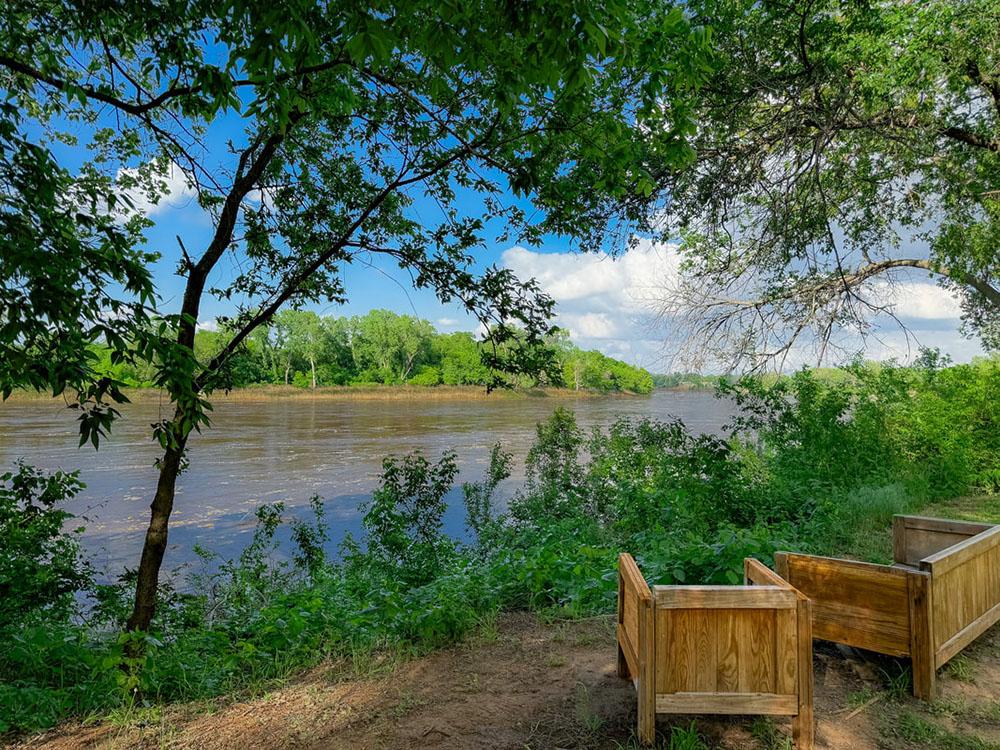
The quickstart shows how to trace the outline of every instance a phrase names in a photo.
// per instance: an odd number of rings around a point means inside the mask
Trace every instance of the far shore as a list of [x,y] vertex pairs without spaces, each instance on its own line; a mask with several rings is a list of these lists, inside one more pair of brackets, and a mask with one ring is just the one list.
[[[292,386],[268,384],[215,392],[212,396],[213,401],[245,401],[288,398],[302,399],[387,400],[408,400],[419,399],[442,400],[464,400],[550,398],[574,399],[583,398],[643,398],[649,395],[621,391],[604,393],[594,390],[576,390],[564,388],[496,389],[490,392],[483,386],[451,386],[375,385],[353,386],[322,386],[315,389]],[[167,397],[164,390],[156,388],[136,388],[123,388],[123,393],[132,401]],[[42,392],[18,391],[11,394],[8,401],[52,400],[52,395]]]

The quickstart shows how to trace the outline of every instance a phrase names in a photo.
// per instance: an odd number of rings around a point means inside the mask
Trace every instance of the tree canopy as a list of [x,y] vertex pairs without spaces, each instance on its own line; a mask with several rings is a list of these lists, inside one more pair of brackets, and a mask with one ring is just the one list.
[[714,360],[724,366],[754,368],[783,358],[792,346],[810,347],[818,360],[832,353],[852,353],[860,335],[869,332],[873,317],[893,314],[892,284],[907,274],[930,274],[961,296],[965,330],[993,349],[1000,345],[1000,281],[998,275],[1000,232],[1000,4],[993,0],[886,2],[697,0],[686,5],[698,22],[711,26],[718,55],[715,73],[698,96],[695,167],[660,180],[669,219],[666,236],[684,236],[682,280],[667,293],[664,308],[680,330],[677,344],[697,361]]
[[[643,0],[496,4],[464,0],[336,4],[302,0],[271,4],[241,0],[127,0],[113,4],[10,0],[0,29],[0,79],[4,90],[2,171],[29,173],[3,190],[2,210],[30,228],[2,241],[22,259],[2,279],[0,322],[17,317],[40,322],[40,330],[74,332],[52,346],[5,324],[0,342],[35,374],[28,385],[89,390],[94,373],[81,343],[105,337],[116,361],[131,356],[156,364],[156,383],[170,395],[175,411],[154,428],[164,450],[129,628],[142,630],[150,623],[176,485],[190,431],[208,424],[209,397],[231,355],[282,308],[347,298],[342,268],[374,256],[391,258],[445,302],[458,301],[490,334],[492,366],[517,374],[551,367],[536,345],[549,333],[552,303],[531,280],[519,281],[506,268],[478,267],[471,253],[491,241],[537,243],[549,233],[573,238],[585,248],[612,248],[648,223],[645,201],[657,177],[690,162],[691,100],[708,64],[708,37],[679,7]],[[135,234],[145,226],[135,195],[155,203],[178,168],[213,224],[204,246],[173,251],[184,286],[179,309],[160,310],[150,328],[149,280]],[[235,311],[224,324],[233,336],[209,361],[198,361],[194,349],[196,327],[205,297],[224,299]],[[98,301],[87,308],[55,306],[41,296],[48,275]],[[30,257],[31,236],[63,231],[59,255]],[[35,183],[55,185],[45,213],[25,222]],[[39,364],[52,354],[76,365],[70,379]],[[137,306],[111,318],[132,331],[108,331],[106,310],[117,304]],[[0,369],[3,390],[27,382],[20,370]],[[67,218],[102,214],[112,217],[77,224]],[[103,425],[84,420],[83,439]]]

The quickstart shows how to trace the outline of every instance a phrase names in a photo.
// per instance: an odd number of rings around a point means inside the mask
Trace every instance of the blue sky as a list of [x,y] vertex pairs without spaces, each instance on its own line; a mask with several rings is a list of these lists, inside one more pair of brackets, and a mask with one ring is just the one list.
[[[670,336],[670,320],[655,316],[657,294],[676,272],[676,257],[671,246],[645,241],[615,260],[604,254],[574,252],[566,241],[549,237],[538,249],[489,243],[476,256],[480,269],[493,264],[513,269],[521,278],[535,277],[557,303],[557,320],[578,344],[661,372],[672,368],[664,341]],[[922,273],[915,272],[898,285],[895,295],[896,312],[910,330],[911,340],[889,320],[876,321],[876,336],[868,341],[866,354],[874,359],[903,358],[916,354],[917,344],[939,347],[958,363],[983,353],[978,343],[959,336],[960,310],[956,299]],[[457,305],[442,305],[430,291],[413,289],[408,276],[384,258],[373,258],[371,264],[355,263],[344,268],[344,278],[350,301],[344,305],[315,306],[317,313],[335,315],[360,315],[376,307],[429,319],[440,331],[475,330],[478,324]],[[148,232],[149,246],[164,255],[153,271],[165,310],[177,310],[184,281],[175,274],[178,234],[192,254],[207,243],[213,226],[210,217],[198,207],[179,169],[167,177],[171,191],[156,207],[140,201],[140,207],[155,224]],[[210,327],[215,317],[232,313],[233,305],[206,296],[200,323]],[[232,260],[227,257],[220,264],[219,277],[232,273]]]

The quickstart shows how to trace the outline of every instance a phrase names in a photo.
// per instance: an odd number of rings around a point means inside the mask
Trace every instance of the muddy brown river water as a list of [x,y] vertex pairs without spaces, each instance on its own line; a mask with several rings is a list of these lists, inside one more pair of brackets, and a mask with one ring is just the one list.
[[[732,414],[732,407],[707,392],[658,391],[647,397],[480,397],[456,398],[416,397],[366,400],[340,396],[240,398],[216,397],[212,428],[190,440],[190,466],[179,481],[167,564],[190,562],[195,543],[229,556],[243,547],[254,524],[254,510],[262,503],[284,500],[291,514],[302,513],[314,493],[323,498],[331,533],[330,548],[335,550],[346,533],[360,530],[359,507],[376,485],[383,457],[418,450],[433,459],[449,448],[457,451],[461,482],[480,479],[492,445],[498,441],[515,454],[515,474],[499,492],[508,497],[523,477],[523,461],[537,425],[561,405],[573,409],[581,426],[608,425],[621,416],[681,419],[694,431],[718,432]],[[86,519],[85,544],[99,565],[111,571],[136,562],[156,477],[153,465],[157,452],[149,427],[168,407],[153,393],[143,393],[124,409],[111,437],[96,452],[90,447],[79,448],[75,416],[60,400],[12,400],[0,405],[0,474],[20,459],[46,469],[80,470],[87,487],[68,509]],[[451,533],[462,534],[464,512],[456,489],[444,524]]]

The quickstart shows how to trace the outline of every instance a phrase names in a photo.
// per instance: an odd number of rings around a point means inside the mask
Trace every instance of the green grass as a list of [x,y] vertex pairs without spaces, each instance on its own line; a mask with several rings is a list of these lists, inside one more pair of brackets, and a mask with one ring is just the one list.
[[965,733],[953,732],[926,718],[912,711],[906,710],[899,714],[892,728],[893,734],[906,741],[919,747],[935,748],[935,750],[998,750],[999,745]]

